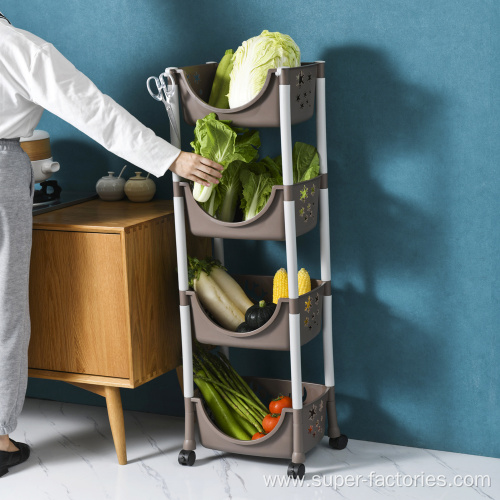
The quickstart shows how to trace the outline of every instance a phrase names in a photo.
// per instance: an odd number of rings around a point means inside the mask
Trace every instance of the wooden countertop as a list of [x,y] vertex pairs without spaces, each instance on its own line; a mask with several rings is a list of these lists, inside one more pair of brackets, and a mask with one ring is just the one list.
[[173,214],[173,200],[155,200],[144,203],[134,203],[127,200],[114,202],[108,202],[100,200],[93,200],[86,202],[34,216],[32,229],[114,233],[120,233],[131,227],[168,215]]

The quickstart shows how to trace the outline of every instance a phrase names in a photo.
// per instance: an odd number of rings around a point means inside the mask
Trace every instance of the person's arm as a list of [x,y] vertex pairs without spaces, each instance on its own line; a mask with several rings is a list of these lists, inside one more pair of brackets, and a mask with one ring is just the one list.
[[191,153],[185,153],[159,137],[108,96],[102,93],[91,80],[78,70],[52,45],[48,43],[42,46],[33,58],[30,70],[31,81],[29,83],[31,100],[74,126],[110,151],[146,171],[158,177],[162,176],[168,168],[181,176],[207,185],[207,181],[215,182],[220,175],[221,165]]

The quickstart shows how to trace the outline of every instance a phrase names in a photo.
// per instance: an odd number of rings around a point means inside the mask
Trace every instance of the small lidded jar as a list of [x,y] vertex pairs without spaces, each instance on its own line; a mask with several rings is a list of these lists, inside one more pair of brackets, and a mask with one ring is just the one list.
[[156,191],[156,186],[153,180],[149,178],[149,173],[146,177],[142,177],[141,172],[135,172],[136,176],[129,178],[125,185],[125,193],[130,201],[135,202],[145,202],[149,201],[153,198]]
[[126,182],[124,178],[120,177],[115,177],[113,172],[108,172],[109,176],[105,176],[98,180],[96,185],[96,189],[97,193],[102,200],[107,201],[117,201],[123,198],[125,193],[124,189]]

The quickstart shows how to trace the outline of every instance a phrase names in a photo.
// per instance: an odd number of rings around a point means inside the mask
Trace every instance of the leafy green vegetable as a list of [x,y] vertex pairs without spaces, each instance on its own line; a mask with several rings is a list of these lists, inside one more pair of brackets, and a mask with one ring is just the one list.
[[194,280],[199,279],[201,272],[205,272],[209,276],[213,268],[219,268],[223,269],[227,271],[227,269],[222,265],[220,261],[210,256],[200,260],[199,258],[187,256],[188,264],[188,281],[189,287],[194,288]]
[[292,155],[294,178],[294,183],[298,183],[315,178],[319,175],[320,165],[318,152],[314,146],[300,142],[296,142],[293,149]]
[[[260,146],[260,140],[258,131],[238,128],[234,130],[230,125],[231,121],[225,120],[218,120],[215,113],[211,113],[204,118],[197,121],[194,133],[195,138],[191,145],[195,153],[212,160],[220,164],[225,167],[235,160],[240,160],[244,162],[248,162],[253,160],[257,156],[258,152],[256,148]],[[207,202],[210,198],[214,189],[214,184],[208,187],[195,182],[193,190],[193,196],[195,200],[202,203]],[[215,207],[217,203],[216,202],[215,194],[210,206]]]
[[235,108],[241,106],[252,100],[261,90],[265,82],[268,70],[284,66],[291,67],[300,66],[300,49],[290,36],[275,32],[264,30],[260,35],[243,42],[234,54],[233,61],[233,68],[230,76],[229,97],[229,108]]
[[225,53],[217,68],[213,83],[209,101],[209,105],[213,106],[220,109],[229,108],[228,97],[230,78],[230,74],[232,70],[233,62],[233,57],[234,51],[230,49],[225,51]]
[[[266,204],[272,191],[272,186],[283,184],[281,155],[274,159],[267,157],[258,162],[255,161],[260,145],[259,131],[236,127],[231,127],[229,120],[218,120],[214,112],[204,118],[197,121],[194,140],[191,145],[196,153],[220,163],[225,167],[219,184],[208,187],[195,183],[193,190],[193,196],[208,214],[227,222],[233,222],[238,201],[241,196],[240,206],[244,213],[244,220],[248,220],[256,216]],[[295,142],[292,154],[294,184],[306,181],[319,175],[319,156],[315,147],[301,142]]]
[[275,179],[267,170],[266,164],[263,162],[249,164],[246,168],[241,170],[240,177],[243,187],[243,192],[240,206],[243,210],[245,221],[254,217],[263,209],[267,202],[272,191],[273,184],[276,184]]
[[[292,153],[293,183],[295,184],[318,177],[320,169],[318,152],[314,146],[300,142],[295,142]],[[282,171],[282,159],[281,155],[274,159],[275,164],[280,171]]]
[[240,157],[238,159],[246,163],[250,162],[257,158],[258,154],[258,149],[261,145],[260,136],[258,130],[253,130],[237,127],[233,127],[233,129],[237,134],[235,147]]
[[221,203],[221,195],[219,191],[215,185],[211,192],[209,199],[205,202],[201,203],[203,210],[211,216],[214,218]]
[[267,170],[275,180],[275,184],[279,184],[279,185],[283,184],[282,170],[281,165],[275,162],[276,161],[267,156],[260,161],[266,166]]
[[228,222],[233,222],[237,205],[238,199],[241,193],[242,187],[240,177],[240,173],[243,166],[244,162],[237,160],[228,165],[224,171],[223,176],[216,190],[222,199],[222,204],[219,213],[219,219]]

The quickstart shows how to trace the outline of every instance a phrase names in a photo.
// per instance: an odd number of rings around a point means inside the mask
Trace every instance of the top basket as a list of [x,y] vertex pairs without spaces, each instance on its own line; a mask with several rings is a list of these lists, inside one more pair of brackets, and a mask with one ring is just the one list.
[[312,117],[314,112],[316,81],[318,77],[323,77],[324,67],[322,62],[316,63],[303,63],[300,67],[288,68],[282,68],[280,79],[276,75],[276,69],[269,69],[263,88],[251,101],[240,107],[229,109],[219,109],[208,104],[214,78],[218,63],[209,63],[170,70],[176,74],[178,83],[185,121],[190,125],[195,125],[197,120],[203,118],[208,114],[214,112],[220,120],[232,120],[232,125],[247,127],[280,127],[279,90],[280,81],[290,84],[290,101],[291,121],[292,125],[306,121]]

